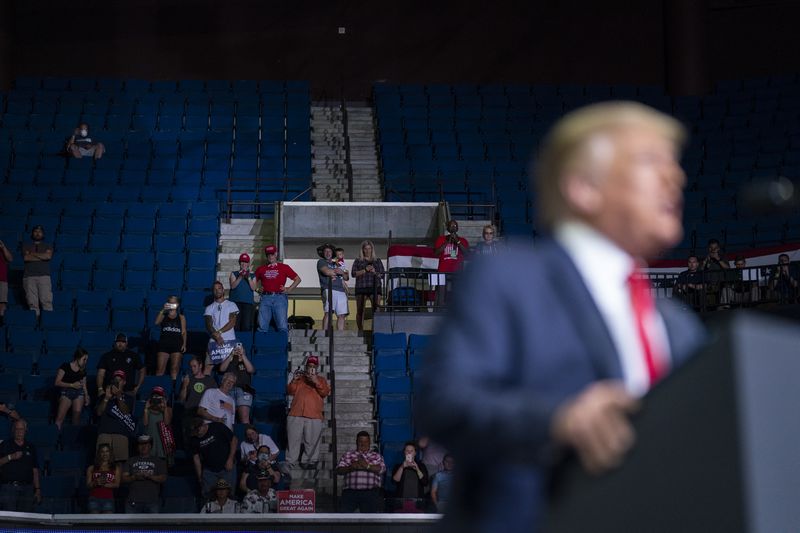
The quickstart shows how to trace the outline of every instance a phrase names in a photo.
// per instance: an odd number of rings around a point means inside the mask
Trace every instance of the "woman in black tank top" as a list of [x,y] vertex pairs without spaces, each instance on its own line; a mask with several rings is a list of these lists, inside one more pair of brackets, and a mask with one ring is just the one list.
[[156,375],[160,376],[165,374],[168,359],[170,366],[170,375],[175,381],[180,368],[182,355],[186,349],[187,330],[185,316],[178,311],[180,301],[177,296],[171,295],[155,318],[155,325],[162,327],[157,349],[157,364]]

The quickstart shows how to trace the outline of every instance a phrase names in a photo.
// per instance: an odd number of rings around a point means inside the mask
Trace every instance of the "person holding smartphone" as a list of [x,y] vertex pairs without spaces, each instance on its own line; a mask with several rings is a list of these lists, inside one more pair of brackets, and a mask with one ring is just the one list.
[[234,400],[236,407],[237,416],[240,423],[249,424],[251,408],[253,403],[253,394],[254,390],[251,385],[252,377],[256,370],[245,353],[242,343],[237,343],[229,356],[219,364],[219,371],[223,373],[231,371],[236,377],[236,382],[230,393],[231,396]]
[[182,355],[186,352],[187,332],[185,316],[179,311],[180,300],[178,296],[170,295],[155,319],[155,325],[160,326],[161,330],[157,348],[157,362],[156,375],[160,376],[165,374],[168,359],[169,360],[170,374],[173,381],[177,378],[181,363]]
[[426,505],[421,501],[426,497],[425,491],[429,483],[429,476],[427,468],[425,464],[416,460],[417,450],[417,444],[414,442],[407,442],[404,447],[404,458],[403,462],[396,465],[393,470],[392,479],[396,484],[395,498],[404,500],[401,504],[404,508],[409,504],[420,510],[424,510]]

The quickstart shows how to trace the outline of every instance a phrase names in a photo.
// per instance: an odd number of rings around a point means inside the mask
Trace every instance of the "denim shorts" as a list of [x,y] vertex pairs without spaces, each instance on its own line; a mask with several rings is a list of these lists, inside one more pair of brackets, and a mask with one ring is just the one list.
[[246,406],[250,407],[253,403],[253,394],[246,392],[240,387],[234,387],[231,391],[230,395],[234,400],[236,407],[242,406]]
[[114,499],[98,498],[88,497],[88,512],[115,512],[115,503]]
[[69,399],[70,400],[74,400],[84,395],[84,388],[77,389],[65,388],[61,388],[61,396]]

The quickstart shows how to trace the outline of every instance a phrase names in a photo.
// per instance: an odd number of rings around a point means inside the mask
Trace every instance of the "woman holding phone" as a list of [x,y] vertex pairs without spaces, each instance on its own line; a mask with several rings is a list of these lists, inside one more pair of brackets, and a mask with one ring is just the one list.
[[245,424],[250,424],[250,413],[253,402],[253,395],[254,391],[251,385],[252,376],[255,372],[255,368],[248,358],[241,343],[237,343],[229,356],[221,362],[218,369],[220,373],[233,372],[236,376],[236,382],[230,393],[235,402],[238,421]]
[[186,351],[187,330],[185,317],[179,310],[180,299],[174,295],[170,295],[155,319],[155,325],[160,326],[161,330],[157,348],[157,364],[156,375],[160,376],[165,374],[168,359],[170,366],[170,375],[173,381],[177,378],[181,363],[182,354]]

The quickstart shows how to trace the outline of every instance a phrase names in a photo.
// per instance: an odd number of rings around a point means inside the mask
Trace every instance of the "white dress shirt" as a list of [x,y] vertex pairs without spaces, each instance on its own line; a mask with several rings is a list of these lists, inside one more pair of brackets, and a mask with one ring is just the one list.
[[[643,345],[637,330],[628,279],[637,262],[633,258],[605,236],[586,224],[574,220],[559,224],[555,232],[556,240],[562,245],[573,262],[605,322],[619,357],[626,389],[636,396],[646,393],[650,386]],[[662,317],[656,310],[652,317],[645,325],[648,337],[653,345],[654,357],[658,358],[656,364],[661,368],[668,369],[670,357],[668,337]]]

